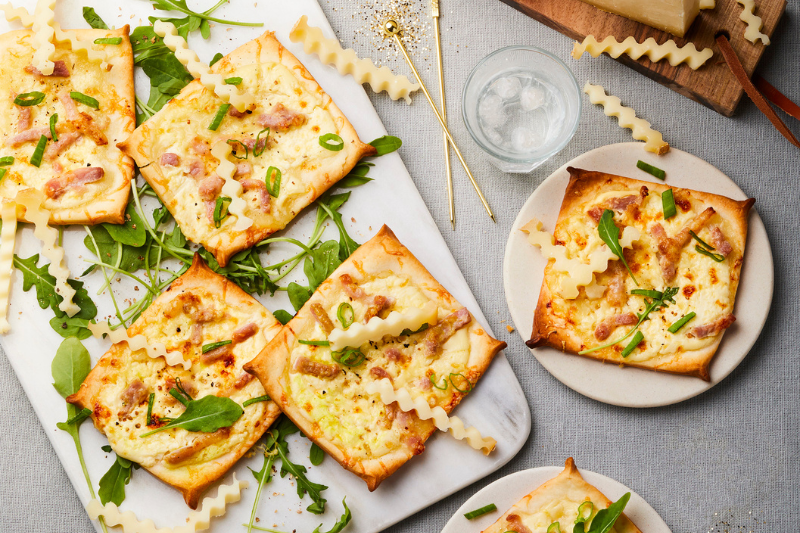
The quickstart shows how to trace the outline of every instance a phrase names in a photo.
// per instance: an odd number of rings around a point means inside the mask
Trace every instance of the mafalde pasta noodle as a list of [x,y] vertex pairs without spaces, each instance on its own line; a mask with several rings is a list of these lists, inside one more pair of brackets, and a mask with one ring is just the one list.
[[660,45],[653,37],[647,38],[643,43],[638,43],[635,37],[630,36],[619,43],[614,36],[608,36],[600,42],[592,35],[588,35],[582,42],[574,44],[572,55],[573,59],[579,59],[585,51],[595,58],[605,52],[615,59],[625,54],[635,60],[646,55],[653,63],[666,59],[673,66],[677,66],[682,63],[686,63],[691,69],[696,70],[706,63],[713,55],[713,50],[708,47],[699,52],[693,43],[689,43],[682,47],[678,47],[675,41],[671,39]]
[[[242,113],[195,79],[119,146],[137,162],[142,174],[174,217],[186,237],[194,243],[202,244],[223,267],[234,254],[255,244],[271,234],[282,229],[305,208],[350,171],[362,157],[376,154],[376,148],[362,142],[347,119],[300,62],[279,43],[272,33],[268,32],[240,47],[210,67],[210,72],[235,85],[230,86],[255,98],[254,108]],[[211,152],[218,143],[226,143],[233,149],[226,159],[236,167],[232,179],[241,186],[244,206],[237,199],[239,195],[226,196],[225,192],[239,189],[216,172],[221,160]],[[253,224],[243,224],[248,218]]]
[[[259,377],[268,394],[304,433],[344,467],[362,478],[372,490],[414,456],[424,452],[426,441],[436,429],[436,422],[426,412],[421,418],[412,409],[404,410],[394,402],[385,403],[375,385],[388,382],[395,391],[406,390],[416,401],[427,405],[447,416],[478,382],[493,358],[506,344],[491,338],[466,309],[442,287],[385,225],[373,238],[361,246],[326,279],[296,315],[245,369]],[[455,433],[480,447],[493,448],[493,440],[483,439],[450,418]],[[357,332],[341,350],[332,350],[336,332],[356,327]],[[416,325],[428,312],[431,320],[415,329],[396,330],[404,320]]]
[[740,277],[747,234],[748,214],[754,200],[736,201],[722,196],[569,167],[570,178],[555,228],[554,238],[565,247],[566,258],[586,262],[592,251],[611,242],[619,245],[619,227],[634,228],[642,235],[603,271],[594,273],[598,287],[605,287],[600,299],[582,290],[576,299],[567,299],[558,292],[567,273],[555,268],[555,261],[548,262],[534,316],[532,338],[526,343],[532,348],[544,346],[612,363],[710,379],[709,366],[721,343],[725,330],[735,324],[734,304]]
[[755,0],[737,0],[738,3],[742,5],[743,10],[740,16],[740,20],[746,23],[744,35],[746,39],[755,44],[759,40],[765,45],[769,45],[770,41],[769,37],[761,32],[763,25],[762,18],[754,14],[755,6]]

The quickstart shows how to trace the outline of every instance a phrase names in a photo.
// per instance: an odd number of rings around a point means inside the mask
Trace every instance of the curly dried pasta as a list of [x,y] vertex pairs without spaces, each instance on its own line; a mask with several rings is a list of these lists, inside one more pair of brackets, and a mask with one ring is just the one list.
[[658,62],[666,58],[673,67],[685,62],[691,69],[696,70],[708,61],[713,55],[713,50],[708,47],[699,52],[694,44],[690,43],[680,49],[672,39],[660,45],[651,37],[647,39],[641,44],[636,41],[635,37],[630,36],[619,43],[614,36],[609,36],[598,42],[594,36],[588,35],[582,43],[575,42],[572,54],[573,59],[579,59],[585,51],[593,57],[597,57],[604,52],[615,59],[624,53],[635,60],[645,55],[653,62]]
[[223,75],[217,74],[212,74],[208,66],[200,61],[196,53],[189,49],[186,40],[181,37],[172,23],[157,20],[154,25],[154,32],[163,38],[164,44],[174,52],[178,60],[185,66],[192,76],[199,79],[200,83],[209,90],[213,92],[225,102],[234,106],[240,113],[255,106],[255,99],[251,94],[239,90],[237,86],[225,84]]
[[50,218],[50,211],[43,207],[44,197],[42,193],[36,189],[28,188],[18,192],[14,202],[25,208],[25,220],[34,224],[34,234],[42,243],[42,255],[51,261],[47,271],[56,278],[56,291],[63,299],[58,308],[72,318],[81,309],[72,301],[76,291],[67,283],[70,273],[64,262],[64,249],[58,245],[58,231],[47,224]]
[[213,498],[207,496],[203,501],[200,510],[190,512],[185,525],[181,525],[174,528],[157,528],[152,520],[148,519],[140,521],[132,511],[120,512],[118,507],[112,502],[103,505],[98,499],[92,499],[87,506],[87,512],[92,521],[102,516],[108,526],[121,526],[124,533],[192,533],[209,529],[211,518],[225,515],[227,504],[240,501],[241,495],[241,490],[248,487],[248,481],[238,481],[234,472],[232,484],[228,485],[220,485],[217,496]]
[[763,22],[761,18],[754,14],[755,4],[755,0],[738,0],[736,1],[744,7],[739,19],[747,24],[744,34],[744,38],[755,44],[759,39],[765,45],[769,45],[770,41],[769,37],[760,31],[763,26]]
[[32,65],[40,71],[43,75],[48,76],[52,74],[54,70],[54,62],[51,60],[55,52],[55,46],[52,42],[55,34],[54,23],[55,14],[54,11],[56,0],[38,0],[33,17],[34,19],[32,27],[34,34],[31,44],[34,51]]
[[236,166],[228,158],[232,151],[231,145],[226,142],[222,141],[215,144],[211,150],[212,155],[218,159],[219,163],[216,172],[225,182],[221,190],[222,195],[231,198],[228,211],[237,218],[234,228],[235,231],[243,231],[252,226],[253,222],[249,217],[245,216],[244,212],[247,206],[246,202],[241,196],[243,189],[242,185],[237,181],[233,177],[236,171]]
[[406,329],[413,331],[417,330],[424,324],[435,324],[438,317],[438,307],[435,302],[431,301],[421,308],[412,308],[401,312],[393,311],[384,319],[377,316],[370,319],[367,324],[355,323],[345,330],[336,328],[328,336],[331,350],[336,351],[349,347],[358,347],[367,342],[379,340],[387,335],[398,336]]
[[120,327],[114,330],[105,322],[96,323],[88,323],[88,328],[96,338],[101,338],[106,334],[113,344],[123,342],[127,342],[130,350],[134,351],[145,350],[149,357],[154,358],[164,357],[168,365],[173,366],[182,365],[185,370],[190,370],[192,363],[188,360],[184,360],[182,353],[177,351],[167,352],[165,345],[160,342],[156,342],[150,343],[144,336],[140,334],[130,337],[124,327]]
[[23,7],[15,7],[9,3],[0,4],[0,8],[4,13],[5,18],[8,22],[12,22],[18,20],[24,27],[29,28],[33,26],[35,20],[28,10]]
[[[588,264],[576,258],[568,258],[566,246],[554,244],[554,237],[542,229],[542,222],[534,218],[519,230],[528,234],[527,240],[531,245],[539,247],[543,256],[548,259],[554,259],[553,269],[568,274],[561,281],[560,295],[566,299],[575,299],[579,294],[579,287],[584,286],[590,298],[595,295],[601,286],[594,281],[594,274],[607,270],[609,261],[618,258],[605,243],[590,254]],[[619,241],[621,248],[631,248],[633,243],[641,237],[640,230],[628,225],[623,231]]]
[[715,0],[700,0],[700,4],[699,6],[701,10],[714,9],[716,6]]
[[661,155],[669,152],[669,144],[664,141],[661,133],[651,128],[651,124],[645,120],[637,117],[632,109],[621,105],[621,101],[618,97],[607,95],[603,87],[599,85],[593,85],[587,82],[583,90],[589,96],[591,103],[603,105],[605,115],[618,117],[620,127],[631,129],[634,139],[645,141],[645,150]]
[[7,320],[11,281],[11,276],[13,268],[13,257],[17,225],[17,219],[16,215],[17,207],[16,202],[11,201],[3,203],[0,207],[0,216],[2,219],[2,230],[0,230],[0,334],[5,334],[10,330],[10,326]]
[[[85,40],[81,40],[77,38],[74,30],[62,30],[58,23],[54,23],[55,41],[59,43],[68,42],[72,51],[76,52],[81,51],[85,51],[90,61],[101,62],[101,69],[107,69],[108,65],[107,61],[109,52],[105,51],[98,51],[93,48],[93,40],[89,39]],[[106,46],[104,50],[112,50]]]
[[387,405],[397,402],[402,411],[407,412],[414,410],[422,421],[432,419],[437,429],[445,432],[449,430],[453,437],[459,440],[466,440],[471,447],[477,450],[483,450],[486,456],[493,451],[496,445],[496,440],[490,437],[483,438],[475,427],[465,427],[463,422],[457,416],[449,417],[443,408],[437,405],[432,409],[424,398],[420,397],[413,399],[408,391],[402,388],[395,390],[387,377],[380,380],[367,383],[364,387],[369,394],[378,394],[382,402]]
[[393,100],[404,99],[409,105],[411,102],[410,93],[420,89],[420,85],[413,83],[404,75],[396,75],[386,66],[378,68],[369,58],[360,59],[353,49],[343,49],[338,40],[334,38],[325,38],[320,28],[308,25],[307,16],[303,15],[298,21],[290,33],[290,39],[294,42],[302,42],[306,54],[316,53],[323,63],[334,66],[343,75],[351,74],[359,84],[368,83],[374,92],[386,91]]

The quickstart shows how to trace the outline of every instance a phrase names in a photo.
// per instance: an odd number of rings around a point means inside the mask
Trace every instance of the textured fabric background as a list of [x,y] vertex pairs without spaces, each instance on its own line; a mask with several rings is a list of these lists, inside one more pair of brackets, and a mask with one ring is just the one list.
[[[797,344],[800,328],[798,237],[800,230],[800,152],[785,141],[749,101],[743,101],[736,118],[724,118],[607,58],[574,60],[568,57],[572,41],[495,0],[441,0],[448,108],[452,130],[496,213],[497,225],[488,220],[461,169],[454,163],[458,214],[457,232],[449,229],[440,130],[421,93],[410,107],[375,94],[371,98],[389,132],[404,139],[401,155],[496,334],[510,344],[506,352],[531,404],[533,431],[524,449],[505,468],[390,529],[391,533],[438,532],[463,501],[494,479],[530,467],[562,464],[566,456],[574,456],[578,465],[621,481],[643,496],[675,532],[758,532],[795,530],[800,519],[798,500],[800,481],[800,365]],[[632,140],[629,133],[584,100],[581,126],[568,148],[530,175],[504,175],[483,161],[460,119],[460,92],[469,70],[489,52],[514,43],[540,46],[556,54],[572,67],[581,86],[587,80],[603,85],[661,130],[671,145],[704,158],[734,179],[747,194],[757,198],[756,207],[769,232],[775,263],[775,292],[771,314],[762,334],[749,356],[725,381],[703,395],[672,407],[638,410],[608,406],[583,397],[562,385],[538,364],[516,334],[505,331],[509,320],[500,273],[507,234],[519,209],[540,182],[563,163],[584,152],[603,145]],[[55,531],[88,533],[93,530],[49,443],[42,428],[4,356],[0,361],[0,531],[26,532]],[[792,0],[758,71],[792,98],[800,102],[800,0]],[[323,8],[342,42],[403,72],[409,71],[367,30],[376,10],[369,0],[322,0]],[[406,20],[414,21],[413,12],[421,13],[414,53],[426,82],[436,88],[426,1],[420,0],[388,0],[378,5],[405,5]],[[747,320],[747,309],[738,309],[738,320]],[[800,135],[800,124],[788,118],[790,126]],[[62,507],[40,505],[42,501],[63,503]]]

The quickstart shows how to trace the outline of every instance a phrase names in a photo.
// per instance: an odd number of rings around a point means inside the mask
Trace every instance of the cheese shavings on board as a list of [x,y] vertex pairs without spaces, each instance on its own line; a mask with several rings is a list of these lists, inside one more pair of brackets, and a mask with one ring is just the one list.
[[411,104],[410,93],[420,89],[420,85],[413,83],[404,75],[396,75],[387,67],[378,67],[368,58],[359,58],[353,49],[344,49],[336,38],[325,38],[320,28],[308,25],[307,16],[303,15],[298,21],[290,33],[291,42],[302,42],[306,54],[316,53],[324,64],[333,66],[343,75],[350,74],[360,84],[368,83],[374,92],[386,91],[393,100],[404,99],[406,103]]
[[0,216],[2,219],[2,228],[0,231],[0,334],[6,334],[10,329],[7,319],[11,280],[13,265],[13,258],[17,223],[16,214],[17,204],[13,202],[5,202],[0,208]]
[[645,150],[661,155],[669,152],[669,144],[664,141],[661,133],[651,128],[651,124],[647,121],[637,117],[633,109],[623,106],[619,97],[607,95],[603,87],[599,85],[593,85],[587,82],[583,90],[589,96],[591,103],[603,105],[605,115],[618,117],[620,127],[630,129],[634,138],[645,142]]
[[466,427],[461,419],[455,416],[449,417],[443,408],[437,405],[432,409],[425,399],[421,397],[414,399],[407,390],[402,388],[395,390],[387,377],[380,380],[372,382],[366,384],[365,389],[370,394],[378,394],[384,404],[389,405],[396,402],[403,412],[416,411],[418,417],[423,420],[432,419],[438,430],[445,432],[450,431],[453,437],[459,440],[466,440],[471,447],[477,450],[482,450],[486,456],[496,447],[496,440],[490,437],[483,437],[475,427]]
[[[531,245],[539,247],[543,256],[547,259],[554,259],[553,269],[568,274],[561,281],[560,295],[566,299],[574,299],[579,296],[579,286],[585,286],[590,298],[598,292],[602,286],[595,283],[594,274],[607,271],[609,261],[619,258],[604,244],[589,254],[589,263],[584,263],[580,259],[567,257],[567,248],[562,245],[556,245],[554,237],[542,229],[542,222],[534,218],[519,230],[528,234],[527,240]],[[619,240],[621,248],[631,248],[633,243],[641,237],[641,231],[631,226],[626,226]]]
[[330,348],[334,351],[338,351],[348,347],[358,347],[370,341],[378,341],[387,335],[394,337],[399,336],[405,330],[415,331],[425,324],[431,326],[436,323],[438,316],[438,305],[431,301],[421,308],[411,308],[401,312],[393,311],[384,319],[377,316],[370,319],[366,325],[358,323],[351,324],[347,330],[335,329],[329,334]]
[[4,13],[4,17],[8,22],[12,22],[18,20],[24,27],[28,28],[32,27],[35,21],[34,17],[30,14],[28,10],[23,7],[15,7],[9,3],[0,4],[0,8]]
[[747,24],[744,34],[744,38],[755,44],[759,39],[765,45],[769,45],[770,41],[769,37],[760,31],[763,26],[763,22],[761,18],[754,14],[755,4],[755,0],[738,0],[736,1],[744,7],[739,19]]
[[124,327],[120,327],[114,330],[105,322],[101,322],[96,324],[90,322],[87,327],[92,333],[95,338],[102,338],[106,334],[113,344],[117,344],[121,342],[127,342],[130,350],[134,351],[145,350],[148,356],[155,359],[163,356],[169,366],[174,366],[182,365],[185,370],[190,370],[192,363],[188,360],[184,360],[183,355],[179,351],[167,352],[165,345],[160,342],[155,342],[151,343],[141,334],[130,337]]
[[54,23],[55,14],[54,11],[56,0],[38,0],[34,13],[32,46],[34,53],[32,60],[32,65],[36,68],[45,76],[53,74],[55,63],[51,60],[55,52],[55,46],[52,42],[55,34]]
[[186,40],[178,34],[176,27],[171,23],[158,20],[154,25],[154,32],[163,38],[164,44],[175,53],[176,58],[184,65],[191,75],[198,79],[203,86],[214,93],[226,103],[231,103],[241,114],[255,105],[255,99],[251,94],[241,91],[235,86],[226,84],[222,75],[218,74],[212,74],[208,66],[200,61],[196,53],[189,49]]
[[209,529],[211,518],[225,515],[227,504],[238,502],[241,498],[241,490],[248,487],[248,481],[238,481],[234,472],[232,484],[220,486],[216,497],[207,497],[203,500],[201,510],[190,512],[186,524],[172,528],[156,528],[154,522],[149,519],[140,521],[132,511],[120,512],[118,507],[113,502],[109,502],[104,505],[97,499],[92,499],[87,506],[87,512],[92,521],[102,516],[108,526],[121,526],[124,533],[192,533]]
[[609,36],[598,42],[594,36],[588,35],[582,43],[575,42],[572,54],[573,59],[579,59],[585,51],[595,58],[604,52],[615,59],[624,53],[635,60],[646,55],[652,62],[656,62],[667,59],[672,67],[685,62],[691,69],[696,70],[708,61],[713,55],[713,50],[708,47],[699,52],[694,44],[690,43],[680,49],[672,39],[662,44],[658,44],[654,38],[650,37],[640,44],[631,35],[619,43],[614,36]]
[[43,194],[38,190],[30,188],[18,192],[15,201],[19,205],[25,208],[24,220],[34,224],[34,234],[42,243],[42,255],[50,260],[48,272],[56,278],[56,291],[63,299],[58,308],[70,317],[80,311],[80,307],[72,301],[76,291],[67,283],[70,273],[64,262],[65,253],[63,248],[58,245],[58,231],[47,224],[50,218],[50,211],[42,207],[44,200]]
[[244,231],[253,225],[253,221],[243,214],[248,205],[242,197],[243,185],[234,179],[236,167],[228,158],[232,151],[231,145],[226,142],[218,142],[211,148],[211,154],[220,161],[216,172],[225,182],[221,190],[221,195],[227,197],[232,198],[228,209],[229,213],[236,217],[236,222],[234,228],[235,231]]

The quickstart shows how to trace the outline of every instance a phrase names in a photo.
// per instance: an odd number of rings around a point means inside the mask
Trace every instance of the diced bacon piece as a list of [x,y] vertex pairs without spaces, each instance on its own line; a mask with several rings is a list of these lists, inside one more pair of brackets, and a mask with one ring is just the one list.
[[587,211],[587,215],[597,223],[599,223],[600,220],[604,211],[603,207],[595,206]]
[[613,306],[620,307],[627,301],[627,293],[625,283],[627,273],[619,259],[612,262],[610,269],[612,276],[608,282],[607,286],[606,297],[607,301]]
[[44,160],[51,161],[56,158],[65,150],[79,140],[82,136],[82,134],[75,132],[68,132],[59,136],[58,141],[49,145],[44,152]]
[[401,412],[397,403],[398,402],[394,402],[385,406],[385,412],[384,417],[380,418],[378,422],[383,429],[391,429],[394,421],[397,417],[397,413]]
[[56,199],[71,189],[102,180],[105,173],[104,169],[100,167],[83,167],[67,173],[59,177],[49,180],[45,185],[45,194],[50,198]]
[[715,209],[712,207],[707,207],[704,211],[697,215],[690,221],[677,233],[673,239],[681,248],[687,245],[692,239],[690,232],[691,231],[697,235],[716,213]]
[[201,354],[200,359],[202,363],[209,365],[228,357],[232,354],[233,343],[229,343],[209,351],[205,353]]
[[229,107],[228,115],[237,118],[241,118],[247,116],[247,111],[241,112],[236,109],[232,104],[230,108]]
[[214,223],[214,214],[216,207],[216,202],[213,200],[205,201],[206,214],[209,222]]
[[388,348],[385,352],[387,359],[393,362],[398,363],[403,362],[406,358],[399,349],[395,348]]
[[27,142],[38,141],[42,135],[46,136],[50,140],[52,136],[49,128],[38,128],[36,129],[29,129],[14,136],[9,139],[6,144],[10,147],[17,147]]
[[120,395],[120,399],[122,400],[122,408],[119,412],[119,418],[127,418],[132,410],[148,398],[148,392],[146,387],[141,381],[137,379],[130,384]]
[[634,195],[628,195],[630,196],[618,197],[610,198],[606,204],[609,209],[620,211],[624,211],[628,206],[634,204],[640,196]]
[[106,145],[108,142],[104,134],[94,123],[93,118],[85,113],[79,112],[74,101],[71,97],[69,91],[65,90],[58,95],[59,100],[65,109],[67,119],[75,129],[93,140],[98,145]]
[[637,323],[638,319],[634,313],[625,313],[623,314],[617,314],[601,321],[596,328],[594,334],[597,339],[601,341],[607,339],[615,328],[619,326],[635,325]]
[[257,192],[260,203],[260,208],[262,212],[267,213],[270,211],[271,202],[271,198],[264,182],[260,180],[252,179],[239,180],[244,192],[248,192],[254,190]]
[[690,231],[698,233],[716,212],[711,206],[690,220],[674,237],[670,238],[666,233],[660,223],[656,223],[650,228],[650,232],[656,240],[658,251],[658,258],[664,280],[668,282],[674,278],[677,272],[677,266],[682,250],[692,239]]
[[201,433],[189,444],[165,455],[164,459],[167,463],[172,465],[179,464],[189,459],[196,454],[211,445],[228,438],[230,433],[230,428],[226,427],[211,433]]
[[419,436],[415,435],[410,435],[405,441],[406,446],[409,448],[413,455],[418,455],[424,452],[425,447],[423,440]]
[[294,126],[300,126],[306,123],[306,116],[300,113],[296,113],[288,109],[279,102],[270,111],[259,116],[257,122],[261,127],[279,130],[289,129]]
[[530,529],[523,524],[519,515],[515,514],[510,514],[505,518],[508,524],[505,529],[510,532],[517,533],[532,533]]
[[326,335],[329,335],[334,328],[334,325],[327,313],[324,309],[321,304],[315,303],[310,306],[310,310],[312,315],[322,328]]
[[177,154],[171,153],[163,153],[160,159],[160,164],[163,166],[169,166],[176,167],[180,165],[180,158]]
[[254,323],[251,322],[239,327],[233,332],[232,337],[232,343],[237,344],[243,342],[254,335],[258,332],[258,326]]
[[193,178],[198,181],[201,181],[206,175],[206,171],[205,166],[203,162],[199,160],[195,160],[190,163],[187,173]]
[[732,246],[726,239],[720,227],[716,225],[711,227],[711,243],[719,254],[726,257],[732,252]]
[[[31,107],[27,106],[16,106],[18,111],[18,123],[17,128],[19,133],[25,132],[27,130],[31,128],[32,122],[32,112]],[[12,92],[11,97],[12,101],[16,98],[17,94]]]
[[67,120],[72,121],[76,121],[80,119],[80,114],[74,101],[67,90],[60,92],[58,97],[60,101],[65,109],[66,115]]
[[193,140],[191,147],[194,152],[199,155],[206,155],[210,154],[210,150],[206,142],[196,137]]
[[[256,148],[256,138],[249,138],[238,141],[252,151]],[[267,145],[269,141],[269,137],[263,136],[258,139],[258,144],[257,146],[259,151],[263,150]]]
[[332,378],[337,376],[341,369],[336,365],[327,364],[313,361],[307,357],[301,356],[295,360],[292,369],[296,372],[311,375],[321,378]]
[[365,297],[366,293],[362,290],[349,274],[343,274],[339,276],[339,280],[344,290],[348,295],[352,299],[358,300]]
[[38,76],[51,77],[70,77],[70,73],[67,66],[65,62],[60,60],[54,62],[54,66],[53,73],[46,76],[41,73],[37,68],[32,65],[29,65],[24,68],[24,72]]
[[372,298],[372,302],[366,311],[363,321],[365,324],[372,318],[379,315],[383,310],[390,308],[394,303],[394,298],[377,295]]
[[254,379],[253,375],[246,372],[242,372],[237,378],[234,383],[234,389],[240,389],[247,385]]
[[252,165],[248,162],[243,162],[236,165],[235,176],[243,176],[252,174],[253,169]]
[[222,178],[215,174],[213,174],[200,182],[199,189],[199,194],[202,199],[206,201],[214,201],[220,193],[225,182]]
[[421,378],[416,382],[418,387],[422,390],[425,391],[429,391],[432,389],[432,385],[433,385],[430,377],[424,377],[426,378]]
[[472,318],[469,312],[466,308],[462,308],[442,319],[436,326],[428,328],[425,333],[422,343],[427,356],[434,357],[439,351],[444,343],[455,334],[457,330],[465,326],[471,322]]
[[192,330],[189,341],[193,345],[198,346],[202,343],[203,335],[203,331],[204,327],[203,324],[197,323],[192,325]]
[[735,320],[735,316],[731,314],[728,314],[711,323],[706,324],[693,328],[690,335],[697,338],[704,338],[715,335],[723,331],[732,325]]
[[370,369],[370,375],[378,380],[386,378],[392,381],[392,376],[385,369],[381,367],[375,366]]
[[610,198],[599,205],[594,206],[586,212],[588,216],[598,224],[603,213],[607,209],[621,212],[638,209],[649,195],[649,190],[646,186],[642,186],[639,191],[639,195],[629,195],[621,197]]

